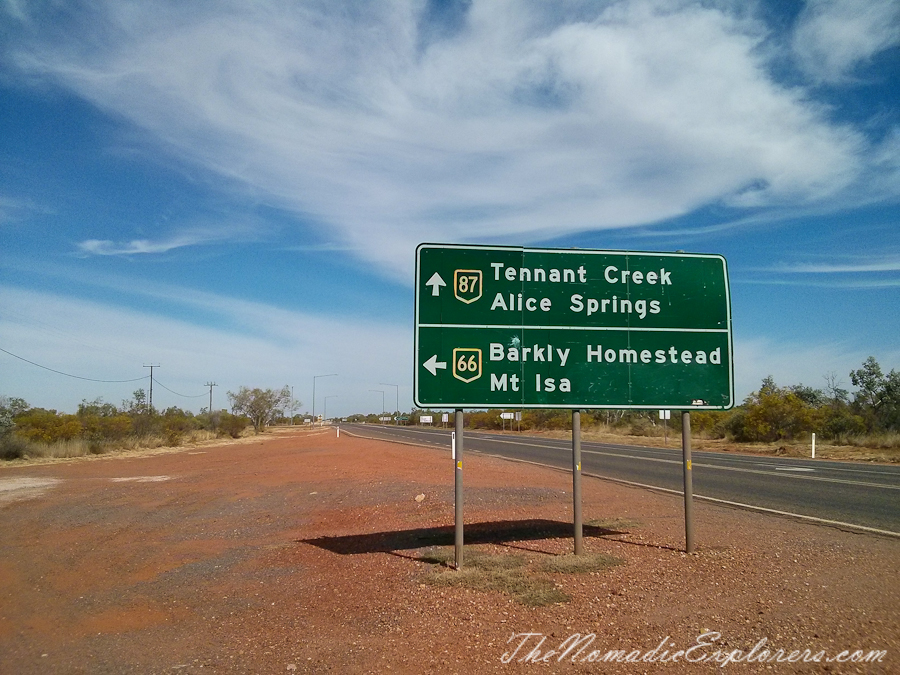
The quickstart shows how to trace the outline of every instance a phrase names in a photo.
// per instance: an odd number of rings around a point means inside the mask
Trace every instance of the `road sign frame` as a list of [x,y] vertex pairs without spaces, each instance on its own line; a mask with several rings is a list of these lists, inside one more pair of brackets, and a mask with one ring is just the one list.
[[[734,378],[730,288],[725,257],[713,254],[535,248],[422,243],[416,249],[414,401],[418,407],[473,408],[645,409],[724,410],[734,406]],[[478,377],[458,376],[456,359],[447,365],[454,351],[480,351]],[[455,272],[481,273],[477,298],[459,298]],[[502,361],[521,388],[519,394],[502,389],[495,359]],[[546,364],[548,391],[544,391],[540,372],[535,380],[536,362],[524,363],[532,348],[539,361],[557,356],[557,364]],[[561,373],[578,372],[580,391],[566,397]],[[523,360],[515,364],[498,355],[511,344],[520,344]],[[466,385],[494,386],[495,380],[499,391],[490,394],[466,393]],[[562,344],[578,360],[576,369],[560,361]],[[664,362],[658,361],[663,344],[667,348]],[[424,385],[425,378],[443,378]],[[689,396],[692,388],[702,393]]]

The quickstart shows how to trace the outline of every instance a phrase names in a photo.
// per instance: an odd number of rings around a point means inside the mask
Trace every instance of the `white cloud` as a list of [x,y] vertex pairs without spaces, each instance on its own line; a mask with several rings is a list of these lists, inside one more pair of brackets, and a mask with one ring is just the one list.
[[[401,408],[411,406],[412,334],[410,327],[349,320],[330,319],[214,295],[167,287],[148,287],[147,295],[221,316],[226,327],[207,326],[59,295],[0,286],[4,315],[0,325],[0,346],[13,353],[61,372],[97,379],[117,380],[148,375],[144,364],[159,363],[155,378],[179,394],[197,395],[188,400],[156,387],[153,402],[159,407],[177,406],[197,410],[206,404],[204,383],[216,381],[215,407],[227,407],[226,392],[242,385],[268,387],[295,386],[295,395],[310,411],[313,375],[336,372],[340,376],[317,381],[317,410],[321,412],[324,395],[339,397],[329,401],[329,410],[337,415],[379,411],[382,397],[369,389],[386,389],[386,403],[393,404],[393,388],[380,387],[379,382],[399,383]],[[834,371],[848,389],[848,373],[871,355],[842,343],[798,344],[739,334],[735,336],[735,384],[738,403],[770,374],[782,385],[803,384],[821,388],[824,375]],[[32,405],[74,411],[80,400],[100,397],[117,404],[147,382],[108,384],[69,379],[0,354],[0,394],[25,398]],[[886,371],[900,363],[900,350],[874,354]]]
[[834,83],[846,80],[852,76],[855,69],[881,51],[900,44],[900,5],[894,0],[808,0],[798,22],[794,38],[793,47],[801,66],[813,77],[819,81]]
[[[242,385],[268,387],[292,385],[305,410],[312,409],[312,375],[336,372],[338,376],[317,387],[318,411],[324,395],[340,396],[329,404],[329,411],[339,415],[380,409],[381,399],[367,391],[383,380],[399,383],[401,404],[411,405],[412,333],[410,327],[353,320],[335,320],[217,296],[163,287],[147,291],[156,297],[219,316],[221,327],[190,322],[59,295],[0,286],[4,314],[0,326],[0,346],[16,355],[65,373],[102,380],[122,380],[149,374],[143,364],[161,363],[154,376],[175,392],[188,395],[202,395],[207,381],[216,381],[215,406],[227,407],[226,392]],[[98,396],[117,404],[144,383],[105,384],[65,378],[0,353],[1,394],[23,397],[33,405],[73,411],[82,398],[92,399]],[[154,389],[154,406],[176,406],[197,410],[208,403],[204,397],[185,399],[162,389]]]
[[157,253],[163,253],[178,248],[204,243],[203,239],[181,236],[165,241],[135,240],[125,243],[118,244],[109,240],[86,240],[78,244],[78,249],[84,253],[98,255],[123,255]]
[[863,260],[857,259],[852,261],[840,262],[802,263],[773,267],[772,271],[788,273],[817,274],[870,273],[900,271],[900,256],[888,256],[868,255]]
[[154,254],[165,253],[175,249],[233,240],[245,241],[258,238],[261,232],[266,230],[265,226],[255,222],[235,223],[224,217],[221,222],[214,224],[195,225],[183,228],[178,232],[166,238],[157,240],[137,239],[126,242],[116,242],[109,240],[90,239],[77,243],[78,252],[87,255],[112,256],[122,256],[142,254]]
[[[833,342],[808,343],[804,344],[780,341],[758,336],[735,336],[735,381],[737,402],[742,401],[750,392],[758,390],[763,378],[772,375],[777,384],[783,386],[801,384],[822,389],[825,385],[825,376],[834,373],[844,389],[852,390],[849,377],[850,371],[860,368],[865,359],[873,354],[861,351],[846,344]],[[884,370],[888,371],[900,362],[900,349],[874,354]]]
[[17,224],[21,221],[26,220],[29,215],[37,213],[45,214],[53,212],[50,209],[33,203],[31,201],[0,194],[0,226],[11,225]]
[[[688,2],[572,3],[565,10],[578,19],[560,17],[564,10],[541,2],[473,2],[463,20],[438,32],[424,29],[420,4],[332,2],[271,6],[264,3],[167,4],[113,0],[96,6],[91,34],[23,30],[10,52],[20,69],[49,78],[154,135],[169,150],[322,225],[335,245],[348,247],[400,279],[410,279],[414,244],[423,241],[536,241],[570,232],[641,224],[677,216],[716,200],[740,206],[802,205],[836,197],[854,183],[863,171],[865,142],[852,128],[830,125],[802,93],[773,83],[759,47],[766,34],[760,26],[719,6]],[[92,252],[143,250],[152,244],[89,242]]]

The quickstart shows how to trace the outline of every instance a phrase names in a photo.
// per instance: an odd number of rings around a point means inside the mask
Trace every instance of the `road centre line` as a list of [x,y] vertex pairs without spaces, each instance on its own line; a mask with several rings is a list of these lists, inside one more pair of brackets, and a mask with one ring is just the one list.
[[[726,466],[694,461],[696,467],[778,476],[784,478],[792,478],[830,482],[842,484],[894,489],[900,489],[900,486],[878,483],[874,483],[816,476],[791,475],[792,471],[784,469],[777,473],[777,469],[770,471]],[[530,443],[518,440],[501,439],[489,434],[476,434],[466,434],[466,437],[500,443],[563,451],[569,449],[565,441],[558,439],[545,439],[551,443]],[[680,459],[666,459],[658,457],[643,456],[639,453],[634,455],[588,449],[590,445],[598,445],[602,447],[607,444],[593,443],[583,443],[582,452],[621,458],[677,464],[683,463]],[[836,467],[820,467],[815,470],[822,470],[884,475],[884,472]],[[412,432],[427,435],[439,434],[441,430],[421,430],[406,428],[400,434]],[[635,448],[636,452],[675,452],[678,450],[669,450],[662,448]],[[753,459],[727,456],[727,461],[743,463],[755,463]]]
[[[846,480],[823,477],[777,473],[773,471],[763,471],[743,468],[718,466],[713,464],[699,463],[695,461],[692,466],[719,470],[749,473],[795,479],[827,482],[841,484],[890,489],[900,490],[900,486]],[[582,453],[645,461],[675,464],[681,464],[682,460],[675,460],[618,453],[604,452],[582,448]],[[557,450],[565,449],[553,446],[496,439],[490,439],[495,442]]]
[[[856,469],[843,466],[822,465],[811,467],[805,467],[800,470],[830,471],[837,472],[884,476],[895,479],[896,474],[886,471],[863,469]],[[712,452],[701,451],[695,451],[695,458],[704,455],[716,461],[730,462],[744,464],[759,464],[757,459]],[[638,453],[669,453],[679,451],[675,449],[648,447],[626,446]],[[613,449],[617,449],[621,446],[596,442],[583,442],[582,447],[584,452],[600,452],[589,450],[590,446]],[[555,439],[545,439],[549,441],[556,441],[556,445],[551,444],[543,445],[522,443],[528,445],[565,450],[569,447],[567,441]],[[740,468],[720,466],[715,464],[701,463],[695,461],[693,465],[718,469],[740,471]],[[847,484],[870,485],[900,489],[900,487],[884,484],[846,481]],[[629,457],[654,461],[654,458],[639,454],[631,455],[620,455],[608,453],[612,456]],[[510,443],[515,443],[515,441],[500,440],[493,436],[481,435],[480,438]],[[668,461],[680,464],[682,460],[668,460],[658,459],[655,461]],[[780,468],[781,471],[796,471],[799,469],[785,468]],[[768,463],[763,465],[777,469],[774,464]],[[836,482],[845,482],[838,479],[831,479],[821,478],[825,480],[832,480]],[[782,475],[769,472],[772,475]]]
[[[713,503],[765,513],[793,518],[817,524],[900,538],[900,532],[879,529],[846,522],[820,518],[817,517],[716,498],[694,493],[693,498]],[[599,479],[631,486],[682,496],[682,491],[602,475],[583,471],[583,475]],[[481,455],[493,457],[504,460],[524,463],[539,466],[558,471],[566,471],[568,469],[548,464],[480,451],[474,451]],[[548,449],[559,449],[552,446],[532,444],[523,444]],[[671,462],[675,461],[649,458],[653,461]],[[408,445],[419,445],[419,443],[398,441]],[[635,459],[643,459],[640,457],[624,456]],[[357,435],[347,432],[351,435]]]
[[[900,538],[900,532],[892,531],[811,516],[716,498],[694,493],[693,498],[714,503],[771,514],[789,517],[820,524]],[[683,491],[666,488],[587,472],[583,472],[583,475],[629,486],[642,488],[676,495],[683,496]],[[559,467],[538,462],[482,452],[480,454],[510,461],[525,463],[559,471],[566,471]]]
[[[820,524],[832,526],[900,538],[900,533],[846,522],[820,518],[792,512],[784,511],[738,502],[710,497],[694,493],[693,497],[700,500],[771,514],[789,517]],[[663,488],[635,482],[588,473],[583,474],[603,480],[675,494],[683,496],[682,491]]]

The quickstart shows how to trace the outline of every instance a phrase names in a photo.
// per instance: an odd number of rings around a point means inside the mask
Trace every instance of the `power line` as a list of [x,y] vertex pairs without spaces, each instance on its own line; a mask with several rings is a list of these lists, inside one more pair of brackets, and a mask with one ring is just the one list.
[[[208,396],[206,392],[198,395],[187,395],[176,392],[170,389],[159,381],[158,378],[154,378],[154,382],[171,393],[175,394],[175,395],[187,398],[196,398]],[[153,367],[158,367],[157,365]]]
[[57,374],[76,379],[95,382],[106,383],[123,383],[134,382],[146,379],[148,376],[143,376],[138,378],[122,380],[106,380],[83,377],[62,372],[34,362],[12,353],[0,347],[0,351],[1,351],[22,361]]
[[207,382],[205,386],[209,386],[209,405],[208,412],[211,414],[213,411],[212,405],[213,403],[213,393],[212,388],[218,386],[215,382]]
[[143,368],[144,367],[150,368],[150,377],[149,400],[149,408],[152,414],[153,408],[153,382],[154,384],[153,370],[154,368],[161,367],[160,364],[154,364],[144,364]]

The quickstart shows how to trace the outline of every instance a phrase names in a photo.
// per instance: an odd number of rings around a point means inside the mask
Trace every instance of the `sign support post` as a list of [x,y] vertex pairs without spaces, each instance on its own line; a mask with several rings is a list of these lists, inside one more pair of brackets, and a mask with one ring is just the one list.
[[573,510],[574,532],[574,555],[583,555],[582,499],[581,480],[581,433],[580,410],[572,410],[573,464]]
[[692,466],[690,412],[685,410],[682,415],[683,472],[684,488],[685,530],[685,547],[686,553],[693,553],[695,549],[694,542],[693,512],[692,503]]
[[463,525],[463,434],[464,413],[462,409],[455,409],[455,436],[456,440],[455,449],[455,565],[457,570],[461,569],[463,564],[463,545],[464,541],[463,534],[464,530]]
[[[567,249],[529,249],[521,247],[423,243],[416,248],[416,299],[413,386],[413,402],[418,408],[456,409],[457,454],[455,461],[456,568],[463,565],[462,496],[463,409],[552,409],[573,411],[573,502],[576,554],[582,551],[580,411],[584,409],[682,410],[686,550],[694,552],[690,410],[729,410],[734,404],[734,372],[730,293],[726,261],[722,256],[709,254]],[[664,439],[667,444],[667,415],[664,419]]]

